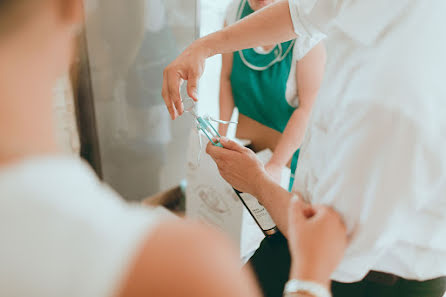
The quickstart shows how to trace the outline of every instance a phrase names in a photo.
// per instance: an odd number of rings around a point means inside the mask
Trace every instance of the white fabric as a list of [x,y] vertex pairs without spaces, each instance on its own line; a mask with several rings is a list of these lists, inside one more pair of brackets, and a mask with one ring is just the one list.
[[145,20],[145,29],[151,32],[159,32],[166,27],[167,23],[167,16],[165,4],[162,0],[145,0],[146,15]]
[[152,211],[129,206],[116,194],[98,180],[90,168],[76,159],[59,157],[30,160],[5,168],[0,168],[0,296],[16,297],[21,296],[46,297],[111,297],[116,295],[131,262],[149,233],[160,218]]
[[408,279],[425,280],[446,274],[446,84],[444,80],[446,42],[444,37],[446,0],[398,0],[392,1],[382,0],[290,0],[290,9],[296,34],[309,37],[327,34],[328,61],[325,78],[302,148],[294,188],[312,202],[330,205],[343,215],[352,239],[343,261],[333,276],[334,280],[345,282],[359,281],[371,269],[395,274]]
[[[303,58],[308,52],[322,40],[325,38],[325,35],[321,34],[315,38],[311,38],[301,37],[297,38],[294,46],[292,62],[290,71],[286,86],[286,91],[285,96],[288,103],[293,107],[297,108],[299,105],[298,93],[297,84],[297,62]],[[237,12],[242,1],[247,2],[247,0],[233,0],[227,8],[225,22],[228,26],[234,23],[238,20]],[[265,51],[262,47],[254,49],[260,54],[263,53],[265,54],[271,51]],[[249,1],[248,3],[245,4],[249,5]]]
[[226,9],[225,23],[227,26],[231,25],[236,22],[237,22],[237,14],[239,6],[242,0],[232,0]]

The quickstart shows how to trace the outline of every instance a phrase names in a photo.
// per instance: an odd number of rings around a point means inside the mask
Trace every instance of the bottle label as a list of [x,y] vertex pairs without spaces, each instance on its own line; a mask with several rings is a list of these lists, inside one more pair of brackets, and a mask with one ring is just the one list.
[[239,193],[240,198],[242,199],[248,209],[263,231],[269,230],[275,228],[276,226],[270,215],[266,209],[261,205],[255,197],[250,194],[246,193]]

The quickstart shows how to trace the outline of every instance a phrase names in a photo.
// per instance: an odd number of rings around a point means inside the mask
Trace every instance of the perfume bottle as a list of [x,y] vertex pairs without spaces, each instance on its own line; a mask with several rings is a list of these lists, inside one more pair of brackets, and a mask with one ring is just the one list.
[[[253,195],[241,192],[235,189],[233,189],[243,204],[259,227],[266,236],[270,236],[278,232],[277,227],[267,210],[259,202]],[[197,114],[195,110],[195,102],[190,98],[187,102],[183,101],[186,111],[192,114],[196,121],[198,130],[204,133],[212,144],[216,146],[223,147],[219,140],[221,136],[211,123],[211,120],[225,124],[229,124],[230,122],[215,120],[209,117],[202,117]]]

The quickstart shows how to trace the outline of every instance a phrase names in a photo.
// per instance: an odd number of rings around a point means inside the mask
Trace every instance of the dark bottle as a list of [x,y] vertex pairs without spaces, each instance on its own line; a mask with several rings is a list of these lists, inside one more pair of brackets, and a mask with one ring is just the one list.
[[277,227],[267,210],[262,206],[256,198],[250,194],[241,192],[235,189],[234,189],[236,193],[253,218],[257,224],[266,236],[270,236],[278,232]]

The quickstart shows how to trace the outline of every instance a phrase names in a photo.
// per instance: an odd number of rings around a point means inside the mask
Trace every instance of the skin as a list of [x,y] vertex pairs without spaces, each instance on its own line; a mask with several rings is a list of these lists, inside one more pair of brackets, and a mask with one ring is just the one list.
[[314,102],[316,98],[323,79],[326,57],[326,52],[323,44],[319,43],[303,58],[297,62],[297,79],[299,106],[293,113],[275,149],[271,160],[266,164],[265,169],[272,177],[274,181],[280,183],[282,169],[289,161],[296,150],[301,146]]
[[[231,80],[231,76],[233,61],[233,53],[227,53],[222,55],[222,65],[220,75],[219,107],[220,119],[226,121],[230,121],[235,106],[233,97]],[[220,135],[225,136],[227,135],[228,125],[220,124],[218,130]],[[223,27],[227,27],[226,22]]]
[[202,76],[204,69],[204,63],[207,58],[217,54],[231,53],[238,50],[260,46],[271,45],[281,42],[287,41],[297,37],[293,30],[292,22],[287,1],[279,1],[249,16],[234,24],[214,33],[200,39],[191,44],[187,49],[164,70],[163,79],[162,95],[170,115],[174,119],[183,114],[184,110],[180,95],[179,88],[182,83],[187,79],[187,89],[188,95],[196,101],[198,101],[197,92],[198,79]]
[[[29,158],[55,155],[60,152],[55,140],[52,110],[52,88],[57,78],[68,70],[72,56],[74,42],[78,28],[83,19],[83,11],[82,2],[78,0],[41,0],[36,8],[31,11],[25,21],[12,25],[15,29],[14,34],[0,34],[0,40],[0,142],[0,168],[10,166]],[[148,234],[133,262],[129,267],[115,296],[122,297],[155,296],[183,297],[190,296],[204,297],[211,296],[260,296],[250,271],[241,271],[238,256],[234,249],[223,236],[204,226],[178,219],[174,221],[162,223]],[[289,218],[299,217],[299,228],[292,226],[287,234],[295,236],[296,240],[307,233],[314,232],[313,236],[308,240],[308,249],[301,247],[293,255],[293,259],[309,256],[314,245],[319,242],[323,251],[330,255],[332,248],[329,244],[330,236],[342,235],[344,231],[341,223],[328,237],[327,232],[318,232],[318,225],[328,221],[335,223],[329,214],[330,210],[323,208],[305,209],[298,207],[291,212]],[[323,261],[310,262],[298,260],[293,260],[293,277],[300,277],[326,283],[332,266]],[[340,253],[333,256],[333,261],[340,257]],[[295,245],[306,245],[306,240]]]
[[[248,149],[225,137],[221,137],[220,142],[225,148],[221,148],[208,144],[206,151],[215,161],[222,177],[235,188],[242,192],[249,193],[256,197],[259,201],[268,211],[282,233],[288,238],[288,220],[287,211],[289,208],[289,203],[294,194],[289,192],[276,183],[266,171],[263,165],[252,150]],[[305,206],[304,202],[301,202],[303,208]],[[256,185],[262,185],[261,187]]]
[[56,79],[68,69],[73,51],[73,37],[76,30],[76,21],[81,19],[81,6],[74,1],[70,1],[65,5],[50,0],[42,1],[42,7],[51,7],[51,9],[35,9],[32,3],[24,13],[26,17],[24,22],[11,27],[14,31],[5,33],[1,36],[0,49],[0,63],[1,67],[0,78],[0,164],[4,165],[35,155],[51,155],[59,152],[53,129],[54,125],[52,111],[52,88]]
[[[210,144],[207,147],[207,152],[215,161],[220,173],[225,180],[239,190],[253,195],[265,206],[280,230],[288,239],[293,260],[290,274],[290,278],[315,281],[328,286],[331,272],[336,268],[342,258],[343,253],[347,245],[347,239],[346,230],[341,218],[335,211],[330,208],[322,206],[312,206],[306,203],[295,193],[289,193],[273,181],[253,152],[233,141],[223,137],[219,140],[225,148],[216,147]],[[314,240],[315,236],[323,236],[327,241]],[[330,247],[320,245],[325,241]]]
[[[205,59],[218,53],[224,54],[247,48],[282,42],[298,37],[294,32],[289,7],[288,1],[280,1],[254,13],[234,24],[198,40],[193,43],[176,59],[165,69],[162,94],[172,119],[183,113],[183,106],[180,99],[179,90],[180,83],[184,80],[188,80],[188,93],[194,100],[198,100],[195,92],[199,77],[202,75]],[[252,151],[243,149],[238,145],[226,139],[221,139],[224,149],[208,146],[207,151],[216,162],[222,176],[232,185],[239,190],[253,194],[268,210],[278,227],[286,236],[288,228],[287,224],[288,220],[286,210],[292,195],[282,188],[266,173],[265,169]]]
[[[296,69],[296,82],[298,89],[299,106],[293,113],[284,131],[275,148],[271,160],[266,164],[265,168],[276,183],[280,183],[283,167],[287,165],[294,153],[301,145],[314,101],[317,96],[323,77],[325,67],[326,53],[323,43],[319,43],[303,58],[297,62]],[[231,78],[233,59],[233,53],[222,54],[222,65],[220,81],[220,94],[219,98],[220,112],[220,119],[227,121],[231,119],[235,105],[232,91]],[[249,4],[254,11],[259,10],[275,2],[266,0],[265,1],[249,0]],[[219,125],[219,131],[220,135],[227,136],[228,125]],[[265,50],[269,49],[273,46],[268,46]],[[224,27],[228,27],[226,23]]]
[[[337,213],[329,207],[319,206],[312,207],[308,205],[302,207],[301,202],[295,195],[290,202],[288,214],[288,238],[290,247],[290,251],[292,259],[292,263],[290,271],[290,278],[304,280],[315,281],[327,286],[331,285],[329,281],[331,273],[336,269],[342,258],[347,245],[346,229],[341,219]],[[328,244],[329,248],[320,245]],[[316,239],[315,237],[321,237]]]
[[136,258],[128,273],[121,290],[117,296],[122,297],[144,297],[148,296],[171,297],[179,297],[196,296],[200,297],[213,296],[223,297],[230,296],[239,296],[260,297],[260,293],[250,270],[241,271],[235,247],[231,245],[225,237],[210,229],[198,224],[182,221],[178,221],[164,224],[155,230],[147,239],[140,254]]
[[[230,80],[232,70],[233,60],[233,53],[227,53],[222,55],[222,67],[220,77],[220,92],[219,96],[220,114],[220,119],[227,121],[231,119],[233,112],[235,106],[232,94],[232,86]],[[275,2],[276,1],[270,0],[248,0],[250,7],[255,11],[257,11]],[[227,135],[228,126],[223,124],[219,125],[219,134],[225,136]],[[266,50],[270,49],[272,45],[270,46],[262,46]],[[223,27],[227,27],[227,23],[225,22]]]
[[[282,42],[298,37],[294,31],[289,9],[288,1],[280,1],[259,11],[228,27],[195,41],[166,68],[163,74],[164,75],[162,94],[172,119],[176,118],[183,113],[183,106],[181,102],[179,90],[180,85],[185,79],[187,82],[187,90],[190,97],[197,101],[197,85],[204,69],[204,63],[207,58],[217,54],[227,54],[238,50]],[[270,176],[252,151],[237,144],[223,137],[221,141],[224,148],[207,145],[207,151],[215,161],[223,178],[237,189],[241,191],[253,194],[268,210],[279,228],[292,243],[292,234],[295,230],[293,224],[289,224],[290,217],[288,211],[292,194],[281,188]],[[333,224],[323,225],[323,228],[333,228],[329,233],[334,235],[326,242],[329,246],[333,244],[340,246],[339,250],[345,247],[346,235],[344,228],[337,228],[343,223]],[[315,257],[327,260],[328,265],[335,257],[327,250],[316,250]],[[299,277],[301,271],[294,263],[297,257],[301,257],[301,250],[297,249],[298,254],[293,257],[293,268],[291,277]],[[313,230],[301,242],[304,246],[319,234],[318,230]],[[331,219],[340,221],[339,215],[332,210],[326,209],[325,215],[330,214]],[[322,282],[323,276],[304,276],[322,283],[329,283],[326,279]],[[300,201],[297,208],[304,212],[309,206]],[[328,275],[328,271],[335,268],[330,265],[318,271],[326,271],[322,274]],[[321,245],[322,241],[318,241],[312,246]],[[313,210],[316,214],[318,208],[314,205]],[[302,248],[307,252],[313,253],[310,249]],[[304,271],[310,271],[312,268],[306,267]]]
[[275,0],[248,0],[250,7],[255,11],[259,10],[277,1]]
[[[314,102],[323,79],[326,57],[326,52],[323,43],[319,43],[303,58],[297,62],[296,69],[296,81],[298,88],[299,107],[293,113],[275,148],[274,153],[270,161],[266,164],[265,168],[276,183],[280,183],[281,178],[282,168],[287,165],[295,151],[299,148],[302,143],[306,128]],[[220,98],[219,102],[220,108],[220,119],[227,121],[231,119],[235,105],[232,91],[231,78],[233,59],[233,54],[222,54],[222,65],[220,83]],[[226,137],[228,127],[227,125],[219,125],[219,133]]]
[[[28,158],[56,155],[60,152],[53,131],[54,124],[53,120],[52,88],[57,78],[68,70],[78,26],[82,21],[82,2],[75,0],[48,0],[35,11],[27,23],[22,23],[19,32],[0,36],[0,62],[2,66],[0,73],[0,168],[13,165]],[[222,235],[201,225],[180,220],[163,223],[147,236],[145,242],[129,268],[127,274],[115,296],[122,297],[147,296],[171,296],[175,297],[198,296],[260,296],[258,289],[249,271],[240,272],[240,263],[234,248]],[[23,88],[23,82],[27,82],[27,87]],[[195,237],[201,239],[191,241]]]

